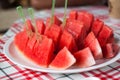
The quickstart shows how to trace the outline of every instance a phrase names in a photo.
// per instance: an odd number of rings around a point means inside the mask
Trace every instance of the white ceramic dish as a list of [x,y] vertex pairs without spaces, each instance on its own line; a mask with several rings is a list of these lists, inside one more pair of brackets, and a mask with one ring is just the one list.
[[[19,53],[16,49],[13,41],[14,38],[10,38],[12,39],[9,39],[6,43],[4,47],[4,50],[3,50],[7,58],[13,62],[14,63],[20,66],[30,69],[38,71],[46,72],[53,73],[73,73],[82,72],[89,71],[94,69],[98,69],[102,67],[106,66],[114,62],[120,58],[120,52],[118,53],[117,54],[114,58],[108,59],[103,59],[95,61],[97,62],[97,64],[87,68],[80,68],[72,67],[65,70],[59,70],[61,71],[51,69],[49,68],[43,68],[31,61],[24,56]],[[119,36],[120,35],[116,36],[119,37]],[[119,39],[117,40],[119,41]],[[117,43],[119,44],[119,42]]]

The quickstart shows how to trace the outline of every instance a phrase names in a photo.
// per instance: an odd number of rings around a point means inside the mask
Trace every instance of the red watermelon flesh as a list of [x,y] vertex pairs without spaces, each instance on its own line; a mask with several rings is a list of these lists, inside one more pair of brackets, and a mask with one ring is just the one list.
[[93,32],[91,31],[84,40],[84,47],[86,47],[96,38]]
[[58,70],[64,70],[68,68],[73,65],[76,61],[76,59],[74,57],[65,46],[63,49],[58,52],[58,53],[49,66],[50,68]]
[[[53,19],[54,22],[52,23],[57,25],[60,26],[62,22],[60,22],[62,21],[58,19],[57,16],[54,16]],[[47,18],[46,22],[46,26],[48,26],[49,28],[50,24],[51,18]]]
[[96,19],[93,23],[92,27],[91,31],[92,30],[96,37],[97,37],[102,28],[104,23],[98,19]]
[[34,34],[31,39],[28,40],[24,53],[25,54],[30,58],[33,58],[30,56],[34,55],[33,51],[36,41],[36,35]]
[[65,47],[71,52],[73,53],[77,51],[77,47],[75,41],[73,37],[70,33],[65,30],[64,30],[61,36],[59,43],[59,50],[63,49]]
[[106,25],[104,25],[101,31],[98,36],[98,40],[100,44],[102,47],[106,44],[109,39],[111,39],[111,37],[113,34],[113,30]]
[[28,28],[28,30],[32,30],[33,33],[35,31],[33,26],[31,22],[31,20],[27,19],[26,22],[27,23],[23,26],[25,26],[24,30],[26,31],[26,25]]
[[103,58],[102,50],[99,43],[97,39],[95,38],[88,46],[92,52],[95,59],[99,59]]
[[[79,21],[75,20],[68,19],[66,25],[65,29],[70,33],[72,34],[76,41],[80,41],[82,42],[86,34],[86,30],[83,23]],[[79,39],[80,40],[78,40],[78,39]]]
[[73,10],[74,11],[70,11],[69,15],[69,19],[75,19],[76,21],[77,17],[77,11]]
[[88,33],[90,31],[92,23],[94,19],[94,18],[93,14],[91,14],[87,12],[83,11],[84,12],[78,12],[78,15],[77,20],[78,20],[84,23],[85,26]]
[[112,43],[108,43],[101,49],[103,50],[103,54],[104,58],[110,58],[114,57],[113,46],[112,48]]
[[33,53],[34,53],[32,56],[32,60],[34,61],[42,67],[48,67],[48,66],[52,60],[52,59],[54,55],[53,50],[54,52],[54,44],[52,40],[53,39],[46,38],[48,37],[44,37],[43,36],[42,41],[38,42],[35,43],[34,49]]
[[47,37],[52,39],[55,44],[56,48],[57,47],[59,39],[60,39],[61,33],[62,31],[60,27],[54,24],[55,25],[53,25],[49,28],[50,27],[46,27],[46,29],[44,35],[47,36]]
[[118,44],[114,43],[113,44],[112,46],[114,54],[116,55],[118,52],[120,48],[120,46]]
[[96,63],[92,54],[91,50],[90,50],[88,46],[87,48],[85,48],[75,53],[74,52],[74,56],[76,59],[76,64],[74,65],[81,67],[79,68],[83,68],[91,66],[95,64]]
[[26,46],[29,39],[28,35],[27,35],[26,31],[23,31],[21,32],[17,34],[16,33],[15,40],[15,44],[20,50],[24,51]]
[[44,34],[45,26],[43,21],[39,19],[36,20],[36,25],[39,33],[42,34]]

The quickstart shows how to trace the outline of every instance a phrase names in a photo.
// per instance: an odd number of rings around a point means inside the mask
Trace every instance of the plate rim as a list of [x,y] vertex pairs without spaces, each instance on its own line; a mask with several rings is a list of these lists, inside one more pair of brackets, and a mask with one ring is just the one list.
[[9,49],[10,45],[11,44],[12,44],[14,37],[15,36],[11,37],[8,41],[7,40],[3,48],[3,52],[7,58],[15,64],[22,67],[37,71],[45,72],[52,73],[73,73],[84,72],[93,70],[98,69],[99,69],[106,66],[111,64],[116,61],[120,59],[119,57],[120,55],[120,51],[118,52],[116,56],[111,59],[110,60],[100,64],[91,66],[86,68],[82,68],[78,69],[79,68],[75,69],[69,69],[63,70],[59,70],[49,69],[48,71],[48,68],[44,69],[38,69],[34,68],[21,64],[16,61],[15,62],[13,58],[10,58],[10,53],[8,49]]

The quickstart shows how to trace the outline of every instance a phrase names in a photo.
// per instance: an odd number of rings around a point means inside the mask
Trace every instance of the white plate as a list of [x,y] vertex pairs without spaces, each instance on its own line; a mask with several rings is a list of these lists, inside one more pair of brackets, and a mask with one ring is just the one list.
[[[43,68],[31,61],[22,55],[16,50],[13,40],[15,38],[10,38],[12,39],[9,39],[6,43],[4,47],[4,52],[8,59],[12,61],[14,63],[20,66],[30,69],[38,71],[46,72],[53,73],[74,73],[81,72],[90,71],[91,70],[100,68],[108,65],[114,62],[120,58],[120,52],[118,53],[117,54],[114,58],[110,59],[104,59],[95,61],[97,62],[97,64],[87,68],[78,68],[72,67],[68,69],[64,70],[59,70],[61,71],[51,69],[49,68]],[[118,40],[119,42],[119,39]]]

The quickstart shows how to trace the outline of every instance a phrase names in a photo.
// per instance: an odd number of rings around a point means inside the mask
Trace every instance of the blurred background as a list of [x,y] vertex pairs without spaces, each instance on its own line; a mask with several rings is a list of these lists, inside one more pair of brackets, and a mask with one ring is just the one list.
[[[16,6],[20,5],[24,7],[24,11],[27,7],[32,7],[36,10],[38,11],[42,9],[49,9],[51,8],[52,0],[0,0],[0,33],[4,33],[12,24],[15,20],[19,19],[19,16],[17,14],[16,9],[15,11]],[[82,6],[85,5],[85,6],[90,5],[107,5],[107,0],[68,0],[68,7]],[[64,5],[64,0],[56,0],[56,7],[63,7]]]

